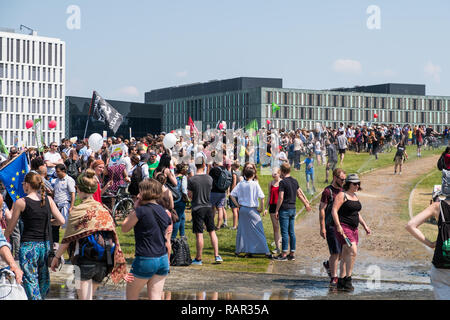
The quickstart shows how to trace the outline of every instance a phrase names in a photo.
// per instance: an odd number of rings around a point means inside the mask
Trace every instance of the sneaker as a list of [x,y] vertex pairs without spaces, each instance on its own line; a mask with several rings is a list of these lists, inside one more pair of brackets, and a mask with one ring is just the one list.
[[352,280],[351,276],[349,277],[345,277],[344,280],[344,290],[348,292],[353,292],[354,290],[354,288],[352,284]]
[[403,173],[400,171],[399,174],[400,175]]
[[336,277],[332,278],[331,279],[329,285],[329,290],[332,291],[336,291],[337,289],[338,282],[338,278]]
[[295,256],[293,255],[287,255],[287,259],[290,261],[295,261]]
[[329,277],[331,278],[331,274],[329,266],[329,261],[325,261],[324,260],[323,265]]
[[284,256],[284,257],[281,255],[278,256],[273,259],[279,261],[288,261],[288,260],[287,256]]
[[215,263],[218,264],[222,263],[223,261],[223,260],[220,255],[218,256],[216,256],[215,259]]
[[194,265],[202,265],[202,260],[198,260],[194,258],[194,260],[192,260],[191,264]]

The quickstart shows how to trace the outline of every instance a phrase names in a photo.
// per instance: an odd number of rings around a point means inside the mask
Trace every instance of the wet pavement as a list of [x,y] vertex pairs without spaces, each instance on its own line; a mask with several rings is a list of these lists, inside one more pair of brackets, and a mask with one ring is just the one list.
[[[377,300],[381,299],[386,300],[426,300],[433,299],[432,289],[429,283],[428,273],[420,273],[415,275],[420,282],[406,282],[384,281],[378,282],[370,280],[354,278],[353,283],[355,291],[351,293],[330,293],[328,289],[328,276],[291,275],[260,273],[262,274],[218,271],[201,269],[191,266],[189,267],[173,267],[165,285],[164,299],[181,300],[303,300],[308,299],[323,300],[353,300],[362,299]],[[74,284],[69,280],[73,277],[71,273],[72,267],[66,264],[60,272],[51,274],[52,283],[50,293],[47,299],[54,300],[69,300],[76,299]],[[125,284],[113,285],[110,281],[98,288],[95,298],[99,300],[125,300]],[[146,291],[142,290],[141,299],[146,299]]]

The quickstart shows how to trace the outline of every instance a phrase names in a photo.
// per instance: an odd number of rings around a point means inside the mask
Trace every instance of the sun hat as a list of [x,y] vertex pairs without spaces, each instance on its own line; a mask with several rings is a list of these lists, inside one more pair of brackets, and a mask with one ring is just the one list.
[[361,182],[358,175],[356,174],[349,174],[346,179],[346,182],[355,183],[359,183]]

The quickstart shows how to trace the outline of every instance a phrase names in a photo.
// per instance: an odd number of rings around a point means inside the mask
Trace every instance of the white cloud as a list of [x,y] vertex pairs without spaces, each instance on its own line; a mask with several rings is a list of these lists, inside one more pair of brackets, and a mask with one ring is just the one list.
[[362,73],[362,66],[360,62],[355,60],[347,59],[339,59],[333,62],[333,69],[334,71],[339,73],[354,74],[358,74]]
[[118,95],[128,96],[133,97],[137,97],[139,96],[139,92],[137,88],[133,86],[127,86],[120,88],[117,93],[119,94]]
[[183,78],[187,76],[188,75],[188,71],[181,71],[176,73],[176,77],[181,78]]
[[425,66],[424,69],[425,75],[432,78],[435,82],[440,83],[440,79],[441,67],[438,65],[433,64],[430,60]]

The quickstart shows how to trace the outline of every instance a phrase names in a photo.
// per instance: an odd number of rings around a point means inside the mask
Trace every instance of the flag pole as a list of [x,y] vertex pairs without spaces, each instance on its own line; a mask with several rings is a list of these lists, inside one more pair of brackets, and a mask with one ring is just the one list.
[[83,141],[85,140],[88,126],[89,121],[89,117],[91,113],[92,105],[95,94],[95,91],[94,91],[91,99],[89,111],[86,123],[83,139]]

